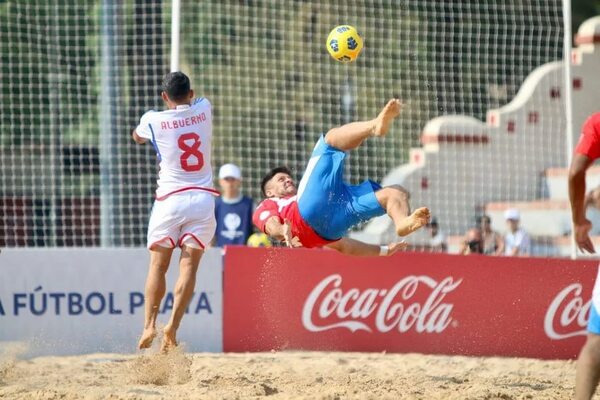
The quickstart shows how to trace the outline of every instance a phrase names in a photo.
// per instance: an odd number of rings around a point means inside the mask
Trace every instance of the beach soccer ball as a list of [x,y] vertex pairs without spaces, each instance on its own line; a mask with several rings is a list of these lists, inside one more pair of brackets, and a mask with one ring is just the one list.
[[254,233],[249,237],[247,241],[247,245],[250,247],[272,247],[272,244],[270,240],[266,234],[262,233]]
[[340,25],[333,29],[328,36],[326,45],[329,53],[333,58],[341,62],[352,62],[358,57],[363,47],[363,40],[355,28],[349,25]]

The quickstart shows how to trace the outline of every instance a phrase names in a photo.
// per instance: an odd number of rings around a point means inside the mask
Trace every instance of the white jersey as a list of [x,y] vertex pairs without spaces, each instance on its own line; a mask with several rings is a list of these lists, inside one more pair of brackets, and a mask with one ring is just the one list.
[[515,233],[509,231],[505,236],[505,255],[511,255],[514,248],[519,248],[519,255],[527,254],[527,255],[531,254],[531,241],[529,236],[524,230],[518,229]]
[[136,131],[139,136],[150,141],[154,147],[160,164],[158,187],[156,192],[157,200],[161,200],[172,194],[188,190],[204,190],[217,195],[219,193],[214,189],[211,162],[212,118],[212,110],[210,102],[203,97],[192,101],[191,105],[178,105],[176,109],[161,111],[148,111],[142,117]]

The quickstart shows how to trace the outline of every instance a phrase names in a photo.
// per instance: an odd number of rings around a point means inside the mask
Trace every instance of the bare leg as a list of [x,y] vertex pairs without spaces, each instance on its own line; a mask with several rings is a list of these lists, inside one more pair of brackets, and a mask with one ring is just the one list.
[[150,347],[156,335],[156,321],[158,314],[160,303],[165,294],[166,288],[166,282],[165,275],[168,269],[169,264],[173,249],[161,247],[157,246],[154,250],[150,250],[151,256],[149,269],[145,287],[145,319],[143,332],[138,344],[138,348],[142,349]]
[[577,361],[576,372],[575,400],[588,400],[592,398],[600,379],[600,335],[590,333],[582,350]]
[[186,309],[192,298],[196,282],[196,275],[198,267],[203,251],[202,249],[193,248],[189,246],[183,246],[181,254],[179,275],[174,292],[174,306],[170,320],[164,329],[164,336],[162,346],[162,351],[167,351],[177,345],[176,334]]
[[409,194],[405,189],[398,185],[394,185],[378,190],[375,194],[377,199],[382,206],[393,221],[395,225],[398,236],[406,236],[427,224],[430,218],[430,213],[428,209],[423,207],[416,210],[410,215]]
[[392,122],[400,113],[401,104],[398,99],[392,99],[386,105],[380,113],[377,118],[367,121],[355,122],[331,129],[326,135],[325,140],[331,146],[344,151],[348,151],[358,147],[368,138],[372,136],[385,136],[387,133]]

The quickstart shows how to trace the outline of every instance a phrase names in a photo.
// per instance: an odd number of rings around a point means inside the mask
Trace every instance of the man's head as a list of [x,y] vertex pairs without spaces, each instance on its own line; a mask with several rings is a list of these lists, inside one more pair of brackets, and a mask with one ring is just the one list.
[[517,231],[519,227],[520,215],[519,211],[516,209],[509,209],[505,211],[504,216],[508,226],[509,230],[513,233]]
[[222,166],[219,171],[219,183],[222,193],[223,197],[226,199],[233,199],[239,197],[242,178],[241,172],[239,168],[234,164],[229,163]]
[[491,219],[488,215],[484,215],[479,218],[478,219],[478,225],[483,232],[490,232],[491,230]]
[[483,254],[483,239],[481,231],[479,228],[470,228],[466,234],[465,241],[469,248],[469,252],[473,254]]
[[261,188],[263,195],[267,198],[276,197],[280,198],[295,195],[297,191],[296,187],[291,176],[291,171],[286,166],[282,166],[273,169],[264,177],[261,183]]
[[177,105],[190,104],[194,94],[190,87],[190,79],[183,73],[178,71],[176,72],[171,72],[165,75],[162,82],[162,97],[170,109],[176,108]]
[[600,188],[596,188],[594,189],[588,193],[586,200],[586,204],[589,206],[596,207],[594,208],[600,209]]

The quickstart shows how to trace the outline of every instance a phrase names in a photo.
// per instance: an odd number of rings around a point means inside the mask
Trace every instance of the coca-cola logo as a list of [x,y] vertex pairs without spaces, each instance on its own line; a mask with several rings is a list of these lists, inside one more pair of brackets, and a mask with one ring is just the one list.
[[550,304],[545,316],[544,323],[544,329],[547,336],[552,339],[556,340],[565,339],[581,335],[586,335],[586,329],[591,301],[585,302],[582,297],[582,285],[577,282],[566,287],[558,293]]
[[[401,333],[414,329],[417,333],[442,333],[452,322],[451,315],[454,305],[444,302],[445,297],[462,283],[462,279],[456,280],[452,277],[447,277],[439,281],[424,275],[417,276],[413,275],[400,279],[391,289],[369,288],[362,290],[355,288],[342,289],[342,276],[334,273],[317,284],[308,296],[303,306],[302,317],[303,327],[312,332],[320,332],[338,328],[345,328],[352,332],[361,331],[371,332],[375,330],[384,333],[394,330]],[[424,289],[428,292],[426,299],[420,303],[415,297],[424,298],[421,294]],[[374,315],[374,326],[369,325],[372,315]]]

